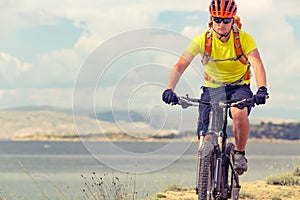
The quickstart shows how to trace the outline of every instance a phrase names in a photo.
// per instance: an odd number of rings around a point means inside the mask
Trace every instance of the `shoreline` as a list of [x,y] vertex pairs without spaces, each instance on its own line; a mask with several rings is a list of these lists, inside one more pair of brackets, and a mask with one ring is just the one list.
[[[89,139],[77,137],[75,138],[64,138],[58,137],[44,136],[42,137],[27,137],[19,138],[3,139],[3,141],[55,141],[60,142],[58,141],[65,142],[88,142],[92,141],[99,142],[187,142],[196,143],[197,141],[197,137],[191,138],[179,138],[167,139],[163,138],[159,139],[153,138],[87,138]],[[275,139],[269,139],[263,138],[265,139],[255,138],[248,138],[248,143],[256,142],[263,143],[300,143],[300,140],[295,140]],[[234,138],[228,138],[226,142],[230,142],[234,143]]]

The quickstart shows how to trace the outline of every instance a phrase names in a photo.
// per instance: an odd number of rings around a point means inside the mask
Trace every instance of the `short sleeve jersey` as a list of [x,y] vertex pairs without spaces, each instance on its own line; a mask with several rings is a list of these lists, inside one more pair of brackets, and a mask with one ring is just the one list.
[[[225,61],[220,61],[214,62],[210,61],[204,65],[204,70],[207,75],[216,82],[221,83],[232,83],[242,78],[246,73],[248,69],[248,66],[243,64],[238,60],[235,61],[229,60]],[[214,31],[212,34],[212,47],[211,58],[216,59],[221,59],[236,58],[236,51],[235,53],[233,34],[231,30],[229,41],[224,43],[216,37]],[[204,32],[194,38],[187,47],[187,51],[195,56],[199,54],[203,57],[205,42],[205,36],[206,32]],[[243,52],[246,55],[253,50],[257,48],[256,43],[252,36],[244,31],[239,30],[240,40]],[[209,82],[205,80],[204,86],[209,87],[219,87],[219,85]],[[250,80],[245,80],[239,84],[250,84]]]

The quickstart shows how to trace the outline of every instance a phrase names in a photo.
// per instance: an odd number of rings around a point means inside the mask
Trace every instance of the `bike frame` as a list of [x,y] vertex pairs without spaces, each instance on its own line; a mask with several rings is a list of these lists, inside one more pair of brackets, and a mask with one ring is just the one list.
[[[198,149],[200,150],[201,146],[202,146],[204,141],[206,140],[210,140],[213,144],[215,148],[215,152],[216,158],[215,163],[213,190],[213,196],[216,198],[222,195],[221,187],[223,174],[222,173],[222,166],[224,154],[226,146],[227,133],[226,130],[228,122],[228,111],[230,107],[229,103],[221,106],[219,102],[210,102],[211,110],[209,116],[209,123],[207,132],[202,131],[200,132]],[[237,176],[233,175],[237,183],[239,183]],[[231,164],[232,169],[233,171],[233,165]],[[211,136],[208,139],[207,136]],[[220,108],[222,110],[220,113]],[[198,182],[196,183],[198,187]],[[229,191],[231,191],[231,187]],[[198,177],[197,180],[198,181]]]
[[[199,106],[199,104],[210,106],[211,110],[209,114],[209,120],[208,131],[201,131],[198,135],[198,151],[200,151],[202,146],[205,141],[210,141],[214,146],[215,158],[213,168],[214,166],[214,179],[213,183],[212,194],[215,199],[221,198],[225,195],[231,197],[232,189],[238,190],[237,193],[239,192],[240,188],[238,175],[234,172],[233,168],[233,164],[228,157],[225,152],[227,143],[226,144],[227,136],[228,114],[230,107],[237,107],[242,108],[248,105],[254,106],[254,98],[241,100],[234,100],[214,102],[206,102],[199,99],[188,98],[188,94],[186,97],[179,97],[179,104],[184,108],[191,106]],[[228,185],[228,168],[230,167],[232,173],[231,176],[231,184],[229,190],[227,194],[222,194],[222,183],[226,181]],[[227,180],[225,180],[223,172],[224,167],[225,159],[227,164],[229,165],[226,172]],[[199,173],[197,174],[196,183],[196,192],[198,195],[198,189]],[[199,172],[200,168],[198,161],[197,164],[197,172]],[[233,181],[236,183],[235,188],[233,188]],[[199,161],[200,157],[199,155],[198,159]]]

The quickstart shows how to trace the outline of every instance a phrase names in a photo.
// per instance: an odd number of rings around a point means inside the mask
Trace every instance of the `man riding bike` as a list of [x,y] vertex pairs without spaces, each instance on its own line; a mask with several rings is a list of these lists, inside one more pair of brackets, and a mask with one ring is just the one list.
[[[266,80],[266,73],[255,41],[251,35],[241,30],[241,24],[239,19],[236,15],[237,7],[235,0],[212,0],[209,7],[210,16],[209,29],[194,38],[173,68],[171,72],[164,92],[162,96],[163,101],[168,104],[173,103],[177,103],[178,99],[174,90],[181,76],[197,54],[202,55],[202,63],[204,67],[204,85],[202,89],[201,99],[205,101],[228,99],[240,99],[251,98],[253,94],[250,88],[250,68],[251,66],[256,77],[257,91],[255,97],[256,104],[265,104],[266,100],[268,96]],[[248,137],[250,133],[250,124],[248,116],[252,107],[242,108],[230,108],[230,116],[233,121],[233,131],[235,138],[235,156],[234,170],[240,175],[247,171],[247,160],[245,156],[245,150]],[[198,132],[203,131],[207,131],[208,127],[210,107],[203,105],[199,105]]]

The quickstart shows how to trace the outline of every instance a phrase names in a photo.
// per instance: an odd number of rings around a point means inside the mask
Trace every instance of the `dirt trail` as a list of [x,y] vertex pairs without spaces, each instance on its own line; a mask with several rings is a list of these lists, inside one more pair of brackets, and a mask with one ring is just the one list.
[[[285,186],[269,185],[267,184],[263,181],[258,181],[256,182],[248,182],[242,183],[242,189],[240,193],[240,199],[247,200],[300,200],[300,186]],[[194,190],[187,190],[185,191],[176,192],[172,191],[168,191],[163,193],[159,193],[152,199],[163,200],[197,200],[197,197]]]

